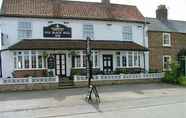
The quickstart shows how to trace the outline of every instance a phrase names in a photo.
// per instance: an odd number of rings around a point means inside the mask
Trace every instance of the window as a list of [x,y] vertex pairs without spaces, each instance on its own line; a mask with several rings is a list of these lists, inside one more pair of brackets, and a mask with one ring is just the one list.
[[36,68],[36,51],[31,51],[32,63],[32,68]]
[[32,69],[43,68],[45,67],[44,58],[41,54],[40,56],[38,51],[20,51],[18,52],[14,52],[14,65],[15,69]]
[[30,38],[32,37],[32,27],[31,22],[18,22],[18,37],[19,39]]
[[23,67],[23,63],[22,59],[23,61],[22,52],[18,52],[18,58],[17,56],[18,60],[18,63],[17,61],[18,65],[18,67],[17,65],[18,69],[24,68]]
[[165,71],[170,70],[171,56],[163,56],[163,70]]
[[132,40],[132,27],[130,26],[124,26],[122,30],[123,41],[124,40]]
[[163,33],[163,46],[171,46],[171,37],[170,33]]
[[128,52],[128,66],[131,67],[133,66],[133,53],[132,52]]
[[29,51],[24,51],[24,66],[25,68],[29,68]]
[[126,55],[123,55],[122,58],[122,66],[125,67],[127,66],[127,59]]
[[117,61],[116,60],[117,66],[118,67],[120,67],[120,52],[117,52],[116,55],[116,59]]
[[83,36],[84,38],[91,37],[89,38],[94,39],[94,28],[92,24],[84,24],[83,27]]
[[99,59],[98,52],[95,52],[94,55],[94,61],[95,67],[98,67],[99,65],[99,60],[98,62]]
[[138,53],[136,52],[134,52],[134,65],[135,67],[138,66]]

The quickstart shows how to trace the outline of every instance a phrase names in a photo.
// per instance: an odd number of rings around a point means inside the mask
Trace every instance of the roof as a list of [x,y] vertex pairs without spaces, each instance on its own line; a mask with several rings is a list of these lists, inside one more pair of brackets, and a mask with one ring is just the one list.
[[171,32],[186,33],[186,21],[170,20],[166,20],[168,21],[163,22],[155,18],[146,18],[146,21],[150,23],[149,25],[148,23],[148,30],[151,31],[156,31]]
[[1,12],[1,16],[20,17],[26,17],[53,18],[75,19],[83,19],[88,20],[86,19],[98,20],[125,21],[144,22],[144,17],[137,8],[136,6],[124,5],[118,4],[114,4],[106,5],[102,3],[94,2],[81,2],[77,1],[57,0],[3,0]]
[[[9,47],[8,50],[82,50],[86,49],[86,40],[74,40],[68,39],[70,40],[64,39],[66,40],[62,39],[25,39]],[[131,41],[117,41],[99,40],[92,40],[91,43],[91,48],[97,50],[123,50],[140,51],[148,51],[148,49],[138,44]]]

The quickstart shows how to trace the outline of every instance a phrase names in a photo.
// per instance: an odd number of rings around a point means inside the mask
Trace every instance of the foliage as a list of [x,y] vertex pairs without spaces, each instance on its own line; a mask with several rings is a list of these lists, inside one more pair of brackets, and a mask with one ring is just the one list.
[[171,63],[170,67],[170,71],[166,71],[165,76],[162,80],[163,82],[175,84],[178,83],[178,78],[179,78],[181,74],[179,70],[180,70],[180,65],[178,63],[174,62],[172,63]]
[[186,86],[186,77],[182,75],[178,78],[178,84],[184,86]]

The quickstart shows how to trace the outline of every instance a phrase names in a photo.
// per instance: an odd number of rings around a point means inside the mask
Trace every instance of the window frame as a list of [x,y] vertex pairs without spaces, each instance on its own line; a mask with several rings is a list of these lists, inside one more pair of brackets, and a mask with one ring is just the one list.
[[169,55],[164,55],[163,58],[163,71],[169,71],[171,69],[170,66],[168,66],[170,67],[166,69],[165,66],[165,58],[167,58],[168,56],[169,60],[169,64],[171,63],[171,56]]
[[[94,34],[95,32],[94,32],[94,24],[91,24],[91,23],[85,23],[85,24],[83,24],[83,37],[85,40],[87,37],[90,37],[91,39],[94,39]],[[86,27],[86,26],[91,26],[91,28],[90,27]],[[92,36],[90,36],[91,34]],[[86,34],[86,33],[88,33]],[[92,29],[91,28],[92,28]],[[88,29],[88,30],[87,30]],[[91,29],[91,30],[90,30]],[[92,30],[92,31],[91,31]]]
[[[171,33],[163,33],[163,46],[166,47],[171,47]],[[165,44],[165,35],[167,35],[169,37],[168,40],[169,43],[167,44]]]
[[[36,55],[36,67],[34,68],[32,68],[32,56],[33,56],[30,49],[29,51],[28,49],[29,54],[26,54],[24,53],[26,50],[22,51],[16,51],[12,52],[15,54],[13,54],[14,58],[14,70],[34,70],[47,69],[47,67],[45,67],[44,62],[45,60],[41,53],[41,52],[35,50],[36,52],[35,57]],[[25,68],[25,56],[29,56],[29,68]],[[21,56],[22,58],[22,68],[17,68],[19,67],[18,62],[18,56]],[[38,57],[41,56],[42,56],[42,68],[39,68],[38,61]],[[19,54],[17,53],[21,52],[21,54]]]
[[[33,27],[32,22],[28,21],[18,21],[17,26],[17,38],[19,39],[23,39],[28,38],[28,39],[32,38],[33,32]],[[20,27],[22,22],[23,25],[24,24],[29,23],[30,27],[25,27],[27,26],[21,25],[24,27]],[[25,33],[23,36],[23,33],[21,37],[21,34],[19,34],[24,32]],[[30,36],[26,33],[31,32],[30,33]]]
[[[133,35],[132,29],[133,29],[131,25],[124,25],[126,26],[122,26],[122,39],[125,41],[132,41]],[[129,30],[126,30],[127,29]]]

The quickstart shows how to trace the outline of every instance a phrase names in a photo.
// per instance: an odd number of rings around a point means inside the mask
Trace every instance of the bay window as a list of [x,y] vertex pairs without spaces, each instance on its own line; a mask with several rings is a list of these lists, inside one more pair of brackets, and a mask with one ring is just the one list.
[[14,68],[17,69],[34,69],[41,68],[45,68],[45,61],[42,55],[38,53],[40,52],[37,51],[16,51],[18,52],[14,52]]
[[130,68],[141,67],[142,60],[141,58],[143,53],[141,52],[135,52],[130,51],[126,52],[122,52],[118,53],[120,54],[116,53],[116,67],[119,68]]

